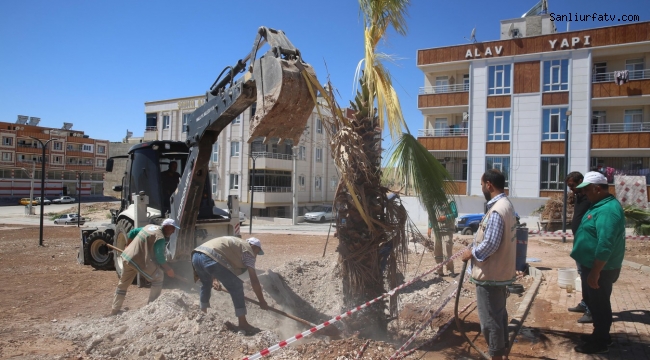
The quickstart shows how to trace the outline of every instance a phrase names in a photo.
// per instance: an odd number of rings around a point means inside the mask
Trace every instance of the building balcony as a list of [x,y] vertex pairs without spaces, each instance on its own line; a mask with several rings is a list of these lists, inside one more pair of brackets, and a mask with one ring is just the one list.
[[[634,97],[646,95],[650,95],[650,78],[645,77],[642,78],[631,80],[626,83],[619,85],[612,81],[602,82],[596,82],[592,83],[592,97],[595,98],[622,97]],[[649,74],[646,69],[643,76],[648,76],[645,74]],[[606,74],[598,74],[594,76],[603,75],[608,75]]]
[[[272,169],[279,170],[292,171],[293,168],[292,155],[267,152],[253,152],[253,156],[257,156],[255,163],[257,169]],[[250,168],[252,168],[252,160],[250,163]]]
[[419,95],[432,94],[455,93],[462,92],[469,92],[469,84],[455,84],[453,85],[449,85],[429,86],[419,87]]
[[255,186],[254,203],[258,203],[269,204],[273,203],[278,205],[283,204],[290,204],[292,201],[292,191],[291,187],[277,187],[259,186]]
[[[42,154],[43,151],[42,148],[37,147],[33,145],[25,144],[17,144],[16,151],[22,153],[38,154]],[[46,148],[46,154],[49,154],[50,150]]]
[[145,127],[145,132],[156,132],[158,131],[157,126],[149,126]]
[[650,143],[650,123],[607,123],[603,124],[596,124],[592,125],[592,133],[591,135],[592,149],[630,149],[647,148]]
[[17,137],[23,137],[30,138],[32,137],[43,140],[47,140],[50,139],[50,134],[46,134],[42,132],[32,131],[22,131],[22,130],[17,132]]
[[468,136],[468,129],[461,127],[450,127],[443,129],[422,129],[418,130],[418,137],[447,137],[464,136]]
[[[462,134],[462,131],[451,131],[451,129],[426,129],[424,130],[419,130],[418,140],[428,151],[435,150],[433,151],[444,150],[468,150],[468,138],[467,133]],[[450,132],[445,132],[447,130]]]
[[[592,83],[613,82],[617,79],[617,75],[621,71],[615,71],[613,72],[594,74],[592,76]],[[644,70],[640,70],[628,71],[628,80],[635,80],[650,79],[650,69],[646,69]]]
[[93,165],[91,164],[66,164],[65,167],[66,170],[93,170]]
[[[418,108],[421,109],[444,107],[448,108],[451,107],[466,107],[469,103],[469,91],[452,92],[447,92],[418,94]],[[431,88],[437,88],[436,86]]]

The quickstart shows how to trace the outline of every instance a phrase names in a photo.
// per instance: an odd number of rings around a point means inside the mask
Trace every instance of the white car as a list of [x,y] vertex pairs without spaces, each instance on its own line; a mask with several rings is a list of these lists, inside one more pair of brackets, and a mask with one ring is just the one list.
[[54,199],[53,198],[52,203],[59,204],[74,203],[76,199],[68,196],[62,196],[59,198]]
[[61,224],[67,225],[72,224],[77,224],[78,221],[80,225],[84,225],[85,221],[86,220],[82,217],[78,217],[80,216],[77,214],[72,213],[68,214],[64,214],[59,216],[60,217],[54,220],[54,224],[58,225]]
[[323,206],[318,208],[313,211],[307,213],[303,216],[305,221],[315,221],[320,222],[331,221],[334,217],[331,206]]

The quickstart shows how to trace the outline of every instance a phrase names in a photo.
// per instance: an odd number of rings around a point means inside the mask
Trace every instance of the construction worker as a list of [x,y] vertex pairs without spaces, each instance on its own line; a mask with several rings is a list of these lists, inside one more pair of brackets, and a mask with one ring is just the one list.
[[129,235],[136,237],[127,246],[122,253],[124,268],[117,287],[112,307],[111,315],[118,314],[122,306],[128,287],[133,281],[139,272],[146,280],[151,282],[151,286],[149,298],[149,303],[158,298],[161,292],[164,276],[163,270],[170,278],[175,276],[173,269],[167,264],[165,255],[166,245],[165,239],[170,237],[179,228],[173,219],[165,219],[161,226],[155,225],[148,225],[140,229],[135,236],[135,231],[131,231]]
[[[454,201],[451,201],[449,205],[449,213],[447,214],[438,216],[437,220],[440,225],[440,236],[435,239],[434,244],[434,258],[436,263],[439,264],[448,259],[453,253],[453,235],[455,232],[455,220],[458,215],[456,205]],[[446,266],[450,276],[455,276],[453,261],[449,261]],[[431,219],[429,219],[427,235],[430,239],[432,235],[432,224]],[[441,276],[445,276],[442,268],[440,268],[437,273]],[[444,248],[443,245],[443,239],[444,241]],[[444,257],[443,254],[443,248],[444,250]]]
[[207,309],[210,305],[211,289],[221,290],[222,284],[230,294],[235,310],[235,314],[238,318],[238,327],[227,321],[225,325],[232,331],[242,331],[247,334],[253,334],[260,331],[248,323],[246,319],[246,309],[244,295],[243,282],[238,276],[248,271],[252,287],[258,299],[262,309],[268,309],[268,305],[264,298],[261,285],[255,271],[256,256],[264,254],[259,239],[252,237],[246,240],[231,236],[223,236],[211,240],[194,249],[192,253],[192,262],[195,273],[195,279],[200,279],[202,284],[200,295],[200,307],[203,312],[207,312]]

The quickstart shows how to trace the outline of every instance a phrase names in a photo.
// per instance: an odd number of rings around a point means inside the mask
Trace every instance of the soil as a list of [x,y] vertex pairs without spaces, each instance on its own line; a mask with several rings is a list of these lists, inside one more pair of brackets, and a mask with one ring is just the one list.
[[[81,213],[84,218],[88,221],[95,221],[111,219],[110,210],[119,208],[119,203],[94,203],[92,204],[81,204]],[[50,218],[57,217],[60,215],[70,213],[78,213],[79,208],[77,204],[69,208],[62,211],[46,213]]]
[[[79,233],[75,228],[44,227],[44,247],[38,247],[39,227],[10,225],[0,228],[0,316],[0,358],[33,359],[152,359],[238,359],[254,353],[307,329],[304,325],[260,309],[254,305],[248,305],[248,321],[263,331],[253,336],[240,335],[224,328],[224,321],[236,322],[229,294],[212,292],[211,307],[205,315],[198,310],[198,288],[171,288],[167,283],[160,298],[151,304],[146,305],[149,289],[130,286],[124,305],[125,311],[115,317],[105,317],[109,312],[117,280],[113,271],[97,271],[76,262]],[[265,254],[257,259],[258,272],[268,304],[315,323],[337,315],[343,311],[336,252],[337,238],[330,238],[326,253],[322,258],[326,236],[252,234],[262,240]],[[455,288],[454,278],[429,276],[404,290],[399,296],[400,317],[390,322],[388,338],[371,340],[362,359],[384,359],[390,356],[438,306],[442,298]],[[334,324],[342,331],[343,339],[335,340],[316,334],[273,354],[272,359],[353,359],[366,341],[346,331],[345,322]],[[413,354],[411,358],[438,359],[472,356],[453,325],[439,339]],[[411,253],[405,278],[410,279],[434,267],[433,255],[416,244],[417,253]],[[419,335],[409,349],[427,342],[453,314],[453,300],[434,322]],[[530,244],[528,253],[543,259],[543,264],[567,253],[562,247]],[[464,314],[465,327],[484,349],[485,345],[479,336],[475,305]],[[474,298],[472,286],[466,284],[462,294],[461,307]],[[508,311],[513,314],[522,298],[515,295],[508,298]],[[545,315],[543,310],[536,310],[535,316],[542,320]],[[248,284],[245,295],[256,298]],[[522,278],[524,286],[529,287],[531,278]],[[459,236],[456,243],[469,239]],[[456,262],[456,272],[460,271],[460,263]]]

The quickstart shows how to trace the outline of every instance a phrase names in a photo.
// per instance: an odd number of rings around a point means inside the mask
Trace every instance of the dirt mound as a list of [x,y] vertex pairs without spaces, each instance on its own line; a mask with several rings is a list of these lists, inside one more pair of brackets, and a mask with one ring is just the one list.
[[[113,202],[101,202],[103,203],[81,204],[81,214],[85,219],[90,221],[99,220],[105,220],[110,219],[110,209],[119,209],[119,203]],[[62,211],[57,212],[53,212],[47,213],[47,217],[48,216],[52,217],[70,213],[77,213],[79,209],[77,204]]]

